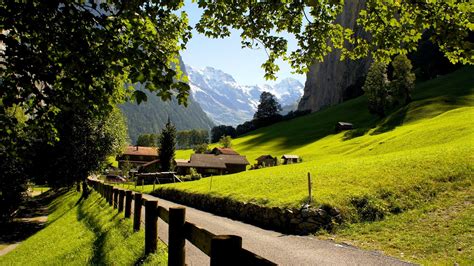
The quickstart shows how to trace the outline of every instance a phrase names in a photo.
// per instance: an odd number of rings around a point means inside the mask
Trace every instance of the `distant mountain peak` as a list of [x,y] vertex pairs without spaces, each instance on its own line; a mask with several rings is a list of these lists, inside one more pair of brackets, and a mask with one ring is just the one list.
[[204,111],[216,124],[237,125],[252,119],[258,105],[260,95],[263,91],[267,91],[275,95],[279,102],[283,106],[287,106],[286,111],[294,109],[302,95],[304,86],[296,79],[290,77],[282,79],[279,82],[272,86],[268,84],[254,85],[239,85],[231,75],[213,67],[206,67],[200,70],[186,64],[190,84],[192,97],[199,103]]

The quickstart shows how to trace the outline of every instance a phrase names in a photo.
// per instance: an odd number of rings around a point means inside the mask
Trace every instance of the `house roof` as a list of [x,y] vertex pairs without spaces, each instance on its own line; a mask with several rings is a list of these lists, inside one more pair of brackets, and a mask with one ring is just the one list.
[[142,167],[146,167],[152,165],[156,163],[158,163],[161,161],[158,159],[154,160],[153,160],[142,165],[140,166]]
[[248,165],[249,163],[245,156],[235,155],[225,155],[203,154],[192,154],[189,162],[177,162],[178,166],[188,167],[203,168],[226,169],[228,164],[241,165]]
[[259,157],[255,159],[258,161],[260,161],[268,159],[272,159],[274,158],[270,155],[262,155]]
[[185,159],[175,159],[176,166],[188,166],[189,162],[189,160]]
[[213,155],[214,154],[231,155],[238,155],[240,154],[236,152],[236,151],[231,148],[221,148],[217,147],[212,150]]
[[343,126],[353,126],[353,124],[348,122],[337,122],[338,125]]
[[158,156],[158,148],[154,147],[134,146],[128,146],[123,153],[122,156],[128,155],[143,156]]
[[287,159],[297,159],[300,157],[297,155],[284,155],[280,158]]

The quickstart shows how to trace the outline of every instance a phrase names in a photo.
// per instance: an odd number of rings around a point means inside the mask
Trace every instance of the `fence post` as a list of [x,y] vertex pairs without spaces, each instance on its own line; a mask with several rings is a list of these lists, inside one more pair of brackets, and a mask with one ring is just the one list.
[[185,265],[185,237],[184,233],[185,215],[185,208],[181,207],[177,207],[175,208],[169,208],[169,223],[168,256],[168,265]]
[[155,253],[157,249],[157,221],[158,216],[157,213],[157,209],[158,201],[154,200],[146,200],[145,203],[145,256],[151,253]]
[[135,232],[139,231],[140,229],[141,218],[142,200],[142,194],[138,193],[135,193],[134,198],[134,218],[133,227]]
[[119,191],[118,210],[119,214],[121,212],[123,212],[124,207],[124,203],[125,191],[123,189],[119,189]]
[[219,235],[212,238],[211,243],[211,251],[210,266],[230,265],[229,264],[235,265],[239,265],[239,257],[242,247],[242,239],[240,236],[230,235]]
[[125,192],[125,218],[130,218],[131,214],[132,195],[132,191],[129,190]]
[[118,206],[118,189],[114,187],[113,190],[113,208],[117,208]]
[[110,206],[112,206],[113,202],[113,187],[110,185],[106,185],[106,188],[107,200]]

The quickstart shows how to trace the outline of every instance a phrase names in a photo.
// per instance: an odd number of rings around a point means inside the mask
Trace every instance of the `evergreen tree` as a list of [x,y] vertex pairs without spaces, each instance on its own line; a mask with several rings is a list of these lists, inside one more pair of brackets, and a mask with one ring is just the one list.
[[175,126],[171,123],[168,117],[168,121],[161,133],[159,140],[160,145],[159,156],[161,166],[161,170],[164,172],[171,171],[174,167],[173,163],[175,155],[176,139],[176,130]]
[[408,104],[411,100],[411,92],[415,86],[415,75],[412,71],[412,66],[411,62],[406,55],[399,55],[394,58],[391,64],[393,68],[393,79],[391,82],[390,94],[392,95],[393,99],[393,105],[396,106]]
[[387,90],[389,82],[387,76],[387,64],[375,62],[370,66],[363,89],[368,100],[368,107],[370,112],[383,116],[385,115],[385,110],[387,106],[388,96]]

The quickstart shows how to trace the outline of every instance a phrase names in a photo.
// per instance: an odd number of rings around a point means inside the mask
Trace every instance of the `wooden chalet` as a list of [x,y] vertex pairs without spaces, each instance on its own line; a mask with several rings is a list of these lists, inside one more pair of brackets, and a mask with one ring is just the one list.
[[346,130],[350,130],[354,128],[353,124],[352,123],[344,122],[337,122],[335,126],[335,130],[336,132],[340,132]]
[[297,155],[283,155],[281,158],[283,159],[283,163],[284,165],[289,164],[298,163],[299,159],[299,156]]
[[217,155],[241,155],[235,151],[231,148],[221,148],[215,147],[217,148],[212,149],[211,153]]
[[158,148],[154,147],[134,146],[128,146],[125,150],[121,155],[117,156],[117,160],[119,164],[119,168],[122,168],[123,164],[127,162],[131,164],[132,168],[138,168],[138,167],[159,159],[158,156]]
[[217,175],[229,174],[241,172],[246,170],[246,166],[250,165],[245,156],[238,155],[208,154],[192,154],[189,161],[180,160],[176,160],[176,170],[178,174],[183,175],[190,173],[190,168],[195,168],[197,172],[204,176]]
[[259,167],[267,167],[276,166],[276,164],[277,158],[275,158],[270,155],[262,155],[256,159],[257,163],[256,166]]

